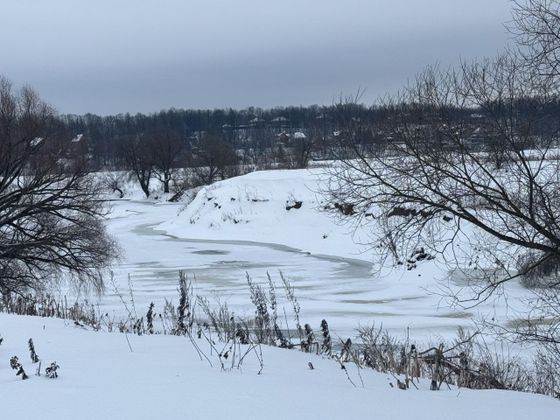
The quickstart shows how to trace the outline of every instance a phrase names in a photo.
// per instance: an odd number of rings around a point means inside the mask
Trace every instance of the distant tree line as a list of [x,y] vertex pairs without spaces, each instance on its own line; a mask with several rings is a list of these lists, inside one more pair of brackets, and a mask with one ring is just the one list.
[[[250,170],[276,168],[306,168],[310,160],[343,159],[348,157],[349,150],[380,151],[399,142],[399,135],[395,135],[394,121],[405,113],[408,128],[413,127],[418,130],[435,123],[434,118],[444,119],[451,127],[460,125],[466,145],[472,150],[491,151],[495,163],[499,166],[503,153],[511,144],[496,133],[491,123],[491,110],[500,104],[477,104],[470,106],[447,106],[444,111],[429,112],[428,105],[419,100],[412,104],[407,97],[397,108],[395,103],[376,106],[367,106],[357,103],[356,98],[348,98],[330,106],[280,107],[271,109],[249,108],[242,110],[189,110],[171,109],[151,114],[121,114],[112,116],[82,115],[65,115],[60,118],[68,137],[73,139],[69,144],[68,153],[86,158],[92,170],[125,170],[136,180],[147,198],[158,180],[163,193],[175,193],[196,185],[205,184]],[[550,100],[545,107],[539,105],[539,112],[544,113],[538,125],[530,128],[534,136],[547,133],[560,113],[560,103]],[[512,111],[521,118],[535,111],[535,98],[515,98],[511,103]],[[440,148],[453,147],[452,143],[442,138]],[[109,183],[119,191],[119,185],[113,178]],[[181,168],[191,168],[190,174],[179,173]],[[518,144],[521,149],[530,144]]]
[[[323,155],[327,153],[326,149],[321,149],[319,141],[331,136],[336,127],[336,118],[337,106],[328,106],[291,107],[267,109],[249,108],[242,110],[187,110],[171,109],[151,114],[121,114],[110,116],[99,116],[91,114],[79,115],[66,115],[61,118],[69,132],[75,135],[82,134],[88,143],[88,150],[93,164],[98,168],[125,168],[127,160],[119,154],[123,147],[130,143],[130,137],[145,138],[164,135],[176,137],[182,145],[181,164],[186,165],[200,149],[200,142],[205,136],[217,139],[233,148],[238,155],[240,163],[266,166],[276,161],[289,158],[292,150],[299,157],[296,162],[286,163],[288,167],[305,167],[311,142],[317,143],[318,154]],[[364,120],[373,121],[378,112],[375,108],[360,105],[355,108],[355,117]],[[302,138],[309,139],[303,145]]]

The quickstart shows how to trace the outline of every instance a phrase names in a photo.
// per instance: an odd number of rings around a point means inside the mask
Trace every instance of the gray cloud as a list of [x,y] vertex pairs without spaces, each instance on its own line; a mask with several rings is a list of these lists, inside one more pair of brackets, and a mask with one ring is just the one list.
[[459,60],[491,55],[507,44],[508,36],[502,24],[509,18],[510,0],[345,0],[287,0],[272,2],[252,0],[168,0],[164,1],[102,0],[94,1],[61,0],[41,1],[22,0],[4,5],[0,21],[0,72],[18,84],[29,83],[63,113],[85,113],[150,112],[173,106],[197,108],[293,105],[331,102],[337,96],[365,88],[364,101],[369,102],[388,92],[394,92],[426,65],[436,62],[446,66]]

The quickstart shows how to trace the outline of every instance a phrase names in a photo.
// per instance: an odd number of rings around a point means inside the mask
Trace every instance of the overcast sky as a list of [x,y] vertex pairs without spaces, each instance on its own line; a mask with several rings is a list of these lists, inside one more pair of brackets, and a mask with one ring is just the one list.
[[84,113],[111,114],[123,112],[153,112],[168,108],[243,108],[249,106],[270,107],[284,105],[331,104],[336,97],[365,89],[364,102],[373,103],[375,99],[402,86],[426,65],[437,62],[446,66],[464,59],[492,55],[505,46],[509,38],[503,25],[510,17],[510,0],[158,0],[0,0],[0,72],[17,84],[28,83],[62,113]]

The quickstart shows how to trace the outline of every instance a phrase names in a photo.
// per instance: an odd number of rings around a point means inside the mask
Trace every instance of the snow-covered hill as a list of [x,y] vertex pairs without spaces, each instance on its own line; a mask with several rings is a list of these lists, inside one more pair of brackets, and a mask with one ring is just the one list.
[[367,240],[367,231],[353,229],[351,225],[338,223],[332,212],[325,211],[327,203],[321,193],[324,176],[324,169],[312,170],[281,170],[259,171],[242,176],[228,179],[202,188],[193,200],[177,216],[159,227],[176,236],[193,238],[226,240],[231,239],[279,244],[312,253],[369,260]]
[[[485,420],[508,419],[555,419],[560,411],[560,403],[554,399],[537,395],[502,391],[476,391],[465,389],[444,389],[438,392],[428,391],[428,382],[422,382],[419,389],[403,391],[389,385],[396,381],[390,376],[362,370],[363,387],[355,369],[348,364],[348,371],[354,387],[336,362],[301,352],[262,347],[263,370],[259,376],[260,363],[256,353],[249,353],[239,369],[226,363],[226,371],[221,371],[217,358],[203,338],[196,341],[213,365],[199,356],[192,343],[184,337],[166,336],[137,336],[87,331],[60,320],[0,314],[0,332],[4,340],[0,348],[0,392],[1,398],[0,419],[56,419],[195,419],[199,420],[234,419],[365,419],[369,418],[430,420],[469,419]],[[60,367],[58,379],[34,376],[37,365],[30,362],[27,341],[31,336],[43,367],[55,360]],[[14,354],[18,356],[30,378],[23,382],[10,367],[7,360]]]

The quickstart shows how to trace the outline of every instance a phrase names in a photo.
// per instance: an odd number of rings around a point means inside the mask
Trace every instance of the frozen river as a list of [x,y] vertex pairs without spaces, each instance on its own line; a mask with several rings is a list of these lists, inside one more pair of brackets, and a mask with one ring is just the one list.
[[[118,241],[123,250],[123,257],[113,270],[113,284],[107,281],[107,289],[99,304],[102,311],[123,315],[124,311],[121,296],[130,307],[130,290],[134,298],[134,305],[139,316],[144,314],[150,302],[154,302],[156,312],[161,311],[166,299],[177,302],[178,271],[184,271],[193,281],[195,294],[205,296],[211,302],[224,302],[240,316],[253,314],[246,274],[268,289],[267,271],[276,284],[279,303],[284,307],[291,323],[292,317],[291,306],[286,302],[279,271],[283,273],[293,285],[301,308],[301,321],[317,329],[322,319],[327,319],[332,330],[342,336],[353,335],[353,330],[359,325],[368,325],[374,322],[400,334],[409,328],[418,335],[427,336],[446,335],[455,331],[458,325],[470,326],[480,308],[469,310],[451,310],[438,294],[430,291],[435,280],[420,277],[413,282],[394,276],[379,277],[372,275],[371,264],[365,259],[352,259],[335,256],[315,255],[279,244],[243,241],[225,237],[220,240],[188,239],[188,230],[182,238],[174,237],[157,226],[163,222],[178,215],[183,204],[115,201],[108,223],[108,230]],[[485,304],[484,311],[497,311],[495,306]]]

